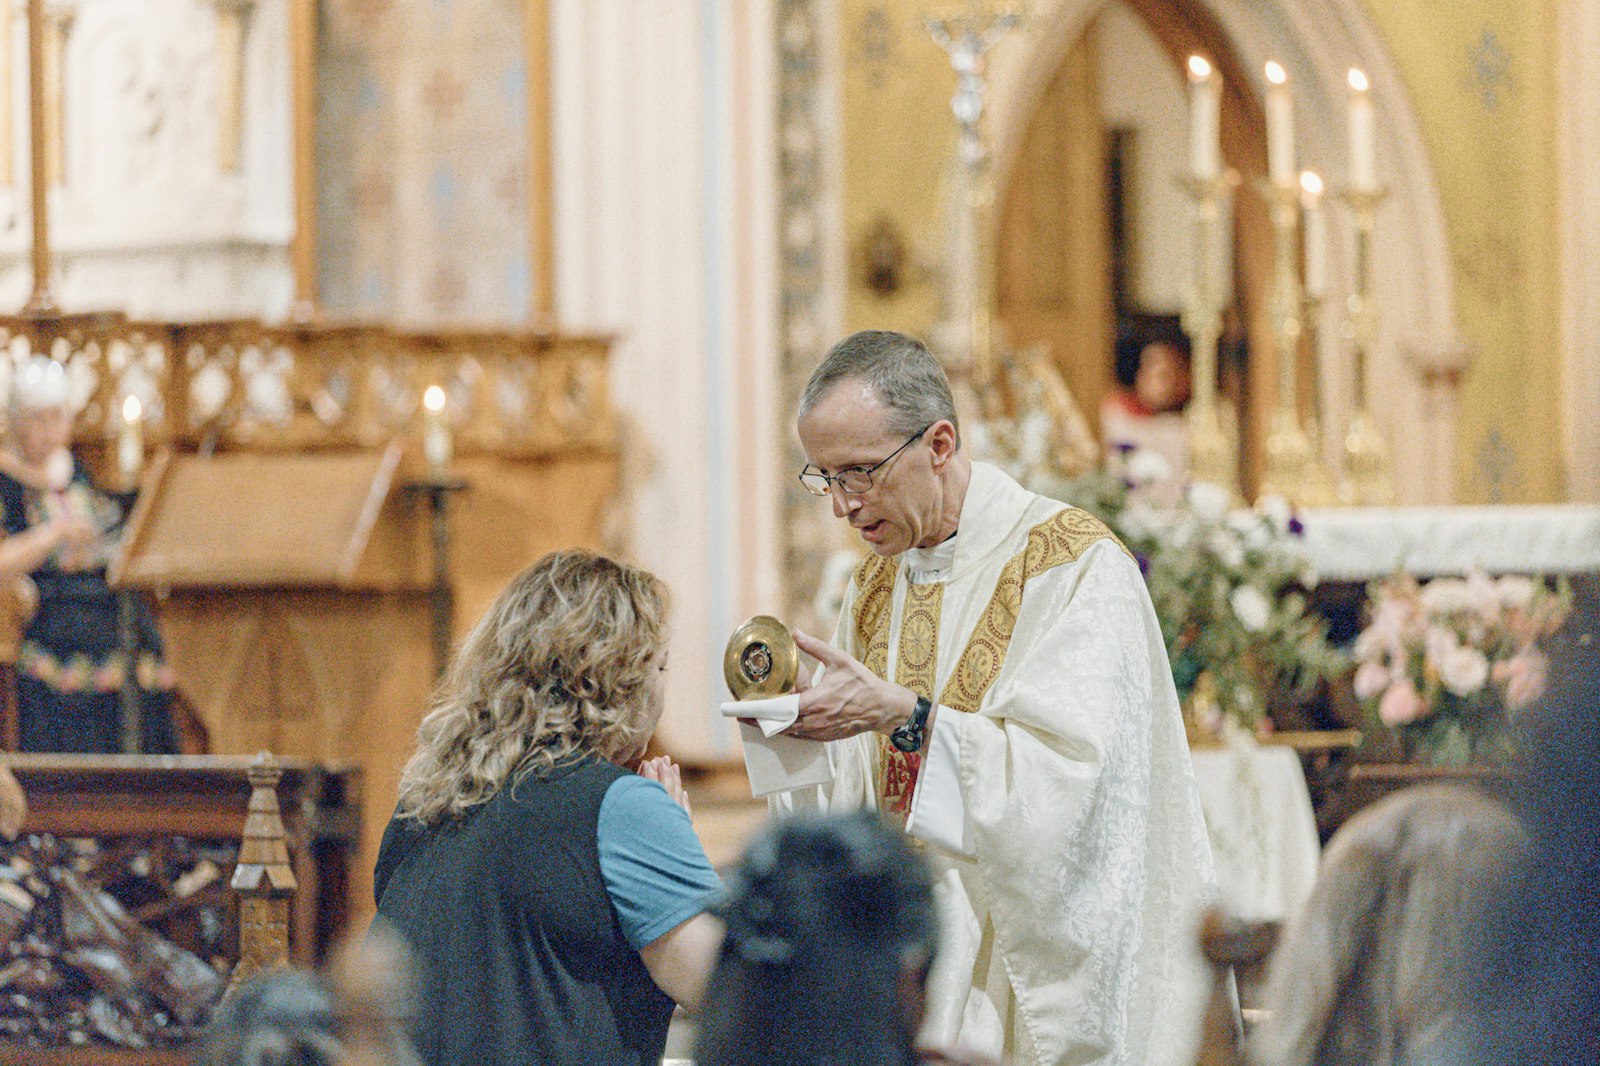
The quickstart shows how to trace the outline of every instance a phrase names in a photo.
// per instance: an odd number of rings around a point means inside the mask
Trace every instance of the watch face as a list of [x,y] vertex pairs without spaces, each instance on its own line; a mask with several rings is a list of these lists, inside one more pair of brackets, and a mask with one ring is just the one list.
[[890,740],[892,744],[896,749],[906,753],[916,752],[921,746],[921,738],[918,731],[907,725],[896,729],[891,733]]

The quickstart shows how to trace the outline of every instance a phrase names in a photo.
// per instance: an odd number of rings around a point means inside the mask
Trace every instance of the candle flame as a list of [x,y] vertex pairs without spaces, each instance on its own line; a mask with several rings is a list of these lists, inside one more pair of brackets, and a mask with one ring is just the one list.
[[125,422],[130,423],[138,422],[142,416],[142,403],[136,395],[128,395],[122,405],[122,415]]
[[1276,61],[1268,61],[1265,66],[1265,72],[1267,80],[1275,85],[1283,85],[1287,83],[1287,75],[1285,69]]
[[1212,66],[1205,58],[1199,55],[1191,55],[1188,59],[1188,69],[1191,79],[1197,81],[1203,81],[1209,78],[1212,72]]
[[1351,68],[1348,73],[1348,82],[1352,90],[1359,93],[1363,93],[1369,90],[1369,80],[1363,71],[1357,68]]
[[423,404],[428,411],[436,413],[443,411],[446,405],[447,397],[444,389],[437,385],[429,385],[424,393]]
[[1323,193],[1324,183],[1317,173],[1308,169],[1300,174],[1300,184],[1305,193],[1313,197],[1318,197]]

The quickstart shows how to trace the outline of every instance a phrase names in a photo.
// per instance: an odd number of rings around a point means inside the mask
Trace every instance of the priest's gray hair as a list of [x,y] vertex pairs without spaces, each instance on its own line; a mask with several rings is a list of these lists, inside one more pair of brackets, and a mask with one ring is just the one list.
[[834,387],[847,381],[864,381],[888,411],[888,432],[906,437],[940,420],[949,420],[956,429],[956,441],[959,448],[959,425],[949,381],[941,365],[921,340],[903,333],[878,330],[856,332],[835,344],[812,374],[802,393],[797,416],[803,418]]

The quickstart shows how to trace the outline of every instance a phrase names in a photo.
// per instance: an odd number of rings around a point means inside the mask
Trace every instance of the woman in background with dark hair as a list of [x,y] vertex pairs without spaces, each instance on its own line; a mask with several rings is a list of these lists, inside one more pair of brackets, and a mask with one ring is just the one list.
[[867,811],[843,815],[802,814],[773,824],[752,844],[731,881],[729,898],[721,910],[727,929],[720,956],[706,992],[694,1060],[697,1066],[832,1066],[907,1066],[918,1063],[979,1064],[986,1061],[954,1052],[915,1049],[914,1042],[923,1020],[927,978],[937,951],[938,923],[930,868],[904,837]]

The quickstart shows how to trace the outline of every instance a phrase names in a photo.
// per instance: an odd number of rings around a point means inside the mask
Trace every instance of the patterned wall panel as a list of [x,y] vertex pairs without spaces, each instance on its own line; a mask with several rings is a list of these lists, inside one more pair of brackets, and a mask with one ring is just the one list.
[[531,300],[528,200],[526,189],[526,73],[521,0],[323,0],[319,31],[319,295],[327,310],[336,314],[388,317],[409,324],[512,324],[527,321]]

